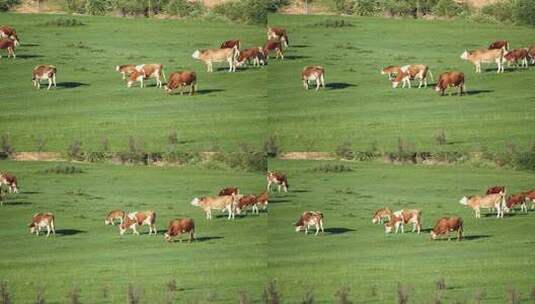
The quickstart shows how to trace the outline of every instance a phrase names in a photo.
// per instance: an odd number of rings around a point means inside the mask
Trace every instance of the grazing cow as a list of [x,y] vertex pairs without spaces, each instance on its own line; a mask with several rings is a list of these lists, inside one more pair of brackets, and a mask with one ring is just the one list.
[[221,49],[228,48],[232,48],[237,47],[235,48],[240,49],[240,40],[228,40],[224,42],[223,42],[220,47]]
[[55,218],[53,213],[52,213],[46,212],[48,213],[38,213],[33,216],[31,222],[28,226],[30,229],[30,233],[36,233],[38,236],[42,228],[46,228],[47,230],[47,237],[49,237],[51,231],[55,236]]
[[[0,38],[0,49],[6,49],[8,58],[9,59],[12,55],[14,60],[16,57],[16,55],[14,51],[16,46],[15,41],[9,38]],[[2,56],[0,53],[0,58],[2,58]]]
[[526,199],[526,203],[531,201],[532,205],[531,204],[531,209],[534,209],[535,205],[535,190],[531,190],[526,192],[525,191]]
[[136,228],[138,225],[141,226],[145,225],[149,226],[149,234],[150,236],[153,232],[155,236],[157,233],[155,222],[156,222],[156,213],[153,211],[143,211],[139,212],[135,212],[127,214],[124,218],[122,222],[119,227],[120,231],[120,235],[123,235],[129,228],[134,232],[132,233],[139,235],[139,233]]
[[403,209],[390,214],[390,220],[385,224],[385,232],[388,233],[392,232],[395,228],[395,233],[398,233],[401,227],[401,233],[404,233],[404,224],[413,223],[412,232],[418,231],[416,232],[420,235],[421,225],[421,215],[422,213],[420,209]]
[[259,214],[259,211],[257,205],[257,199],[256,195],[252,194],[248,195],[244,195],[246,196],[238,195],[238,200],[236,204],[236,213],[240,215],[242,210],[244,210],[245,215],[247,213],[247,209],[248,207],[252,207],[252,214]]
[[122,75],[122,79],[125,80],[126,80],[127,75],[129,77],[136,69],[136,65],[132,64],[127,64],[123,65],[117,65],[116,67],[116,71],[120,72]]
[[504,55],[504,59],[510,66],[512,62],[517,68],[520,61],[520,67],[529,68],[528,59],[530,57],[528,48],[520,48],[518,49],[514,49],[508,52]]
[[488,188],[486,192],[487,196],[489,194],[494,194],[499,193],[501,192],[506,193],[506,189],[505,186],[501,186],[497,185],[498,186],[493,186]]
[[399,66],[394,66],[390,65],[392,66],[388,66],[381,70],[381,75],[388,75],[389,80],[394,80],[394,79],[400,72],[401,67]]
[[475,217],[480,219],[481,215],[480,208],[495,208],[497,211],[497,218],[503,217],[503,213],[505,205],[505,193],[501,192],[500,193],[496,193],[483,196],[470,196],[468,197],[464,196],[459,202],[460,204],[468,206],[472,208],[475,212]]
[[461,59],[470,61],[474,65],[476,69],[476,73],[481,73],[481,63],[490,63],[495,62],[497,65],[497,73],[504,73],[504,57],[507,52],[504,48],[500,49],[491,49],[493,50],[482,49],[471,51],[466,50],[462,53],[460,57]]
[[0,26],[0,38],[9,38],[15,42],[15,46],[19,46],[20,44],[20,40],[18,36],[17,35],[16,30],[12,27],[7,25],[4,25]]
[[531,64],[535,64],[535,46],[531,46],[528,50],[528,54],[531,62]]
[[514,207],[517,205],[520,205],[521,209],[522,212],[523,210],[526,214],[528,212],[527,208],[526,199],[527,201],[526,194],[527,193],[519,192],[521,193],[514,194],[508,197],[507,196],[505,207],[504,209],[507,214],[511,211],[515,212],[514,211]]
[[267,176],[267,181],[268,183],[267,187],[267,191],[270,192],[271,185],[274,184],[278,185],[278,192],[281,192],[281,188],[283,188],[284,192],[288,192],[289,184],[288,186],[287,178],[286,174],[283,174],[279,172],[272,171],[268,171]]
[[448,235],[448,240],[452,239],[451,238],[450,232],[457,231],[457,240],[461,242],[463,230],[463,222],[462,218],[458,217],[441,217],[436,223],[434,229],[430,233],[433,240],[437,239],[440,236],[446,234]]
[[263,210],[266,210],[267,206],[268,206],[269,196],[268,192],[265,191],[263,192],[257,196],[257,200],[256,205],[257,208],[262,207]]
[[389,208],[385,207],[385,208],[378,209],[376,210],[372,219],[372,223],[376,224],[377,223],[382,224],[385,218],[386,219],[389,221],[391,220],[392,211]]
[[207,67],[207,72],[213,72],[213,63],[217,63],[227,61],[229,65],[229,69],[228,72],[235,72],[236,68],[235,61],[239,55],[239,51],[236,45],[235,47],[231,48],[217,49],[213,49],[197,50],[192,54],[192,58],[203,61]]
[[265,65],[265,60],[263,51],[262,47],[255,47],[251,48],[248,48],[240,52],[236,62],[237,67],[240,67],[251,61],[252,61],[254,67],[262,65]]
[[105,220],[105,225],[115,225],[115,220],[119,220],[119,224],[123,224],[123,220],[126,214],[123,210],[114,210],[110,212],[109,212]]
[[5,184],[8,188],[10,193],[18,193],[19,191],[18,184],[16,176],[8,172],[2,172],[4,173],[0,173],[0,187]]
[[180,95],[183,95],[183,88],[186,86],[190,86],[189,95],[194,95],[196,90],[197,78],[196,73],[192,71],[178,71],[170,74],[170,77],[168,82],[164,87],[165,90],[169,95],[174,89],[179,88],[180,92]]
[[130,88],[134,82],[139,81],[142,89],[144,85],[144,79],[156,78],[157,87],[160,88],[162,87],[162,83],[161,78],[166,82],[166,77],[164,71],[163,64],[155,64],[141,64],[136,66],[134,72],[133,70],[128,81],[126,85]]
[[268,27],[267,30],[267,39],[270,40],[274,40],[281,41],[284,47],[287,48],[289,44],[289,42],[287,33],[286,29],[278,27]]
[[393,89],[397,87],[401,81],[403,89],[406,85],[411,89],[411,80],[415,79],[419,80],[419,84],[418,88],[421,88],[423,86],[427,87],[427,78],[428,74],[432,79],[432,74],[427,65],[419,64],[413,64],[411,65],[407,65],[400,67],[398,71],[396,76],[392,82]]
[[206,215],[206,219],[211,220],[212,218],[212,209],[221,210],[226,210],[229,212],[228,219],[234,219],[235,216],[234,207],[236,203],[236,195],[227,195],[223,196],[194,198],[191,202],[191,205],[199,207],[204,211]]
[[325,71],[323,67],[321,66],[308,66],[303,69],[302,74],[302,79],[304,88],[307,90],[309,89],[309,83],[311,82],[315,82],[316,84],[316,91],[318,91],[321,85],[324,89],[325,87],[325,82],[324,77]]
[[172,220],[169,224],[167,231],[164,235],[165,239],[169,242],[173,241],[174,236],[175,237],[179,238],[179,242],[182,242],[182,238],[181,240],[180,237],[182,233],[189,233],[189,244],[195,239],[195,225],[193,219],[189,218],[180,218]]
[[220,191],[218,195],[221,196],[232,195],[236,195],[236,196],[240,194],[239,189],[238,187],[227,187],[221,190]]
[[[441,94],[441,96],[444,96],[446,90],[451,87],[459,87],[459,96],[462,96],[464,92],[466,92],[465,82],[465,78],[464,73],[456,71],[452,71],[450,72],[445,72],[440,75],[435,88],[435,91]],[[450,94],[451,97],[451,91]]]
[[509,50],[509,42],[505,40],[499,40],[492,43],[491,44],[488,49],[490,50],[497,49],[502,49]]
[[276,60],[280,57],[283,61],[284,57],[284,53],[281,42],[279,41],[274,40],[270,40],[265,43],[265,44],[263,48],[263,54],[267,61],[269,58],[270,53],[275,52],[276,52]]
[[53,84],[55,88],[57,87],[56,80],[57,69],[55,66],[51,65],[38,65],[33,69],[32,74],[32,80],[33,86],[38,87],[36,88],[40,89],[40,85],[41,80],[46,80],[48,81],[48,85],[47,90],[49,90]]
[[311,226],[315,226],[316,230],[315,236],[319,234],[320,228],[322,233],[324,232],[323,221],[324,216],[321,212],[315,211],[306,211],[301,215],[299,219],[295,224],[295,231],[298,232],[302,230],[304,227],[305,231],[305,234],[308,234],[308,231]]

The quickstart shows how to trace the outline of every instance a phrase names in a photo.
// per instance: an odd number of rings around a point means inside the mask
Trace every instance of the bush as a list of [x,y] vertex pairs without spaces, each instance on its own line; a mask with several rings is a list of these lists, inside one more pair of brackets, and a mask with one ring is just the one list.
[[535,26],[535,1],[531,0],[516,0],[514,4],[513,13],[514,18],[517,23],[526,25]]
[[279,146],[277,137],[275,135],[271,135],[266,141],[263,148],[264,150],[264,154],[266,157],[270,157],[272,158],[276,157],[280,154],[281,150]]
[[417,8],[414,2],[415,1],[407,0],[385,0],[384,5],[384,10],[390,14],[388,15],[397,16],[416,16],[417,10]]
[[111,6],[123,15],[148,15],[149,12],[148,7],[148,2],[144,0],[112,0],[112,4]]
[[353,154],[351,143],[349,142],[344,142],[337,146],[337,147],[335,151],[336,156],[342,159],[346,159],[348,160],[353,158],[354,156],[354,152]]
[[241,0],[239,1],[225,2],[213,8],[213,13],[223,16],[233,21],[242,22],[252,24],[267,24],[267,17],[268,13],[274,13],[281,7],[288,4],[289,0]]
[[353,14],[360,16],[372,16],[376,15],[382,11],[382,8],[378,0],[355,0],[352,8]]
[[42,171],[42,173],[49,174],[53,173],[54,174],[74,174],[83,173],[83,170],[75,166],[69,165],[57,165],[57,166],[49,168],[46,169]]
[[453,0],[440,0],[437,4],[434,9],[434,13],[439,16],[446,17],[453,17],[458,15],[463,11],[463,7]]
[[350,172],[354,170],[349,166],[347,166],[343,164],[323,164],[312,168],[312,172],[321,173],[337,173]]
[[494,3],[483,6],[480,11],[480,14],[491,18],[499,22],[513,22],[513,12],[514,4],[512,0],[503,0]]
[[3,133],[0,139],[0,154],[7,158],[8,157],[12,156],[12,155],[15,151],[11,143],[11,140],[10,135],[7,131],[6,133]]
[[341,19],[326,19],[328,20],[321,21],[314,24],[314,26],[319,27],[335,28],[346,27],[353,27],[353,24],[349,21],[348,21]]
[[105,15],[108,10],[112,7],[111,2],[108,0],[87,0],[85,4],[85,14],[92,15]]
[[20,0],[0,0],[0,11],[7,11],[11,9],[16,5],[20,4]]
[[67,27],[81,26],[85,25],[85,24],[77,19],[73,18],[68,18],[61,17],[45,22],[44,25],[47,26]]
[[514,154],[513,161],[515,168],[523,170],[528,170],[535,171],[535,151],[529,151],[527,152],[519,152]]
[[165,11],[170,15],[184,17],[193,17],[201,15],[205,9],[201,1],[197,2],[198,1],[193,2],[186,0],[170,0],[166,6]]

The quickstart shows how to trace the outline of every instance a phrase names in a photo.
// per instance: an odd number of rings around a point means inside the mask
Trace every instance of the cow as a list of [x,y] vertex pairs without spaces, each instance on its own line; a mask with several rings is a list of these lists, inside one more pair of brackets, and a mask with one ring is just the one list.
[[5,184],[8,188],[10,193],[18,193],[19,191],[18,184],[16,176],[8,172],[2,172],[4,173],[0,173],[0,187]]
[[406,85],[411,89],[411,80],[415,79],[419,80],[419,84],[418,88],[421,88],[423,86],[427,87],[427,79],[428,75],[433,78],[432,74],[427,65],[419,64],[410,64],[412,65],[407,65],[400,67],[395,78],[393,79],[392,84],[393,89],[397,87],[401,81],[403,89]]
[[204,211],[206,215],[206,219],[211,220],[212,218],[212,209],[221,210],[225,210],[229,212],[228,219],[234,219],[235,215],[234,209],[236,202],[236,195],[226,195],[224,196],[210,197],[210,196],[198,198],[194,198],[191,202],[191,205],[199,207]]
[[138,211],[127,214],[124,218],[123,221],[119,226],[120,235],[123,235],[129,228],[134,232],[132,233],[139,235],[139,233],[136,228],[138,225],[141,226],[145,225],[149,226],[149,234],[150,236],[153,232],[155,236],[157,233],[155,222],[156,222],[156,213],[153,211]]
[[255,47],[251,48],[248,48],[242,51],[240,51],[239,55],[236,61],[236,67],[240,67],[244,65],[248,62],[252,61],[254,67],[262,65],[265,65],[265,58],[262,47]]
[[217,49],[211,49],[197,50],[192,54],[192,58],[203,61],[206,66],[208,72],[213,72],[213,63],[217,63],[227,61],[229,65],[229,69],[228,72],[236,72],[236,66],[235,62],[239,55],[239,51],[236,45],[235,47],[231,48]]
[[387,219],[389,222],[391,219],[392,212],[389,208],[385,207],[386,208],[381,208],[376,210],[374,214],[372,219],[372,223],[376,224],[377,223],[382,224],[385,219]]
[[401,67],[399,66],[391,66],[393,65],[385,67],[381,71],[381,75],[388,75],[388,79],[390,80],[394,80],[394,79],[400,72]]
[[453,216],[455,217],[443,217],[438,220],[430,233],[432,239],[435,240],[440,236],[446,234],[448,235],[448,240],[452,239],[451,238],[450,232],[457,231],[457,240],[461,242],[463,230],[463,222],[462,218]]
[[7,25],[3,25],[1,26],[0,27],[0,38],[9,38],[14,41],[16,47],[20,45],[20,40],[18,36],[17,35],[16,30],[12,27]]
[[183,88],[186,86],[190,86],[189,94],[190,96],[195,94],[197,83],[197,74],[193,71],[178,71],[170,74],[168,83],[164,87],[165,90],[169,95],[174,89],[179,88],[180,92],[180,95],[183,95]]
[[240,47],[240,40],[227,40],[222,43],[220,47],[221,49],[228,48],[232,48],[236,47],[239,51]]
[[525,48],[520,48],[518,49],[514,49],[508,52],[504,55],[504,59],[508,64],[508,66],[510,66],[512,62],[514,65],[518,67],[518,63],[520,62],[520,67],[528,68],[529,67],[528,58],[530,57],[529,53],[529,49]]
[[192,218],[179,218],[173,220],[169,223],[167,231],[164,235],[164,237],[168,242],[172,242],[175,237],[179,238],[179,242],[182,242],[182,238],[181,240],[180,237],[182,233],[189,233],[189,244],[195,239],[195,224]]
[[464,196],[459,202],[460,204],[468,206],[472,208],[475,212],[475,218],[480,218],[481,214],[480,209],[483,208],[495,208],[497,211],[497,218],[503,218],[503,213],[505,205],[505,195],[504,191],[499,193],[490,194],[483,196],[468,196],[470,197]]
[[270,40],[274,40],[281,41],[284,47],[287,48],[289,44],[288,36],[287,31],[286,29],[278,27],[267,27],[267,39]]
[[105,220],[105,225],[111,225],[115,226],[115,220],[119,220],[119,224],[122,224],[125,216],[126,216],[126,213],[122,210],[114,210],[110,212],[109,212]]
[[270,192],[271,188],[271,185],[274,184],[278,185],[278,192],[281,192],[281,188],[285,191],[283,192],[288,192],[289,185],[287,179],[287,175],[279,172],[272,171],[268,171],[267,176],[266,176],[268,184],[267,185],[267,192]]
[[239,189],[238,187],[227,187],[225,188],[220,190],[219,194],[217,195],[221,196],[232,195],[236,195],[236,196],[240,194]]
[[509,50],[509,42],[505,40],[499,40],[490,44],[489,48],[488,48],[489,50],[498,49],[498,50],[501,49]]
[[256,205],[257,208],[261,207],[264,210],[266,210],[269,202],[269,196],[268,192],[265,191],[263,192],[257,196],[257,200]]
[[235,209],[237,214],[240,215],[242,210],[243,210],[245,215],[247,213],[247,209],[248,207],[252,207],[252,214],[259,214],[259,211],[257,205],[257,198],[255,194],[249,194],[251,195],[246,195],[244,196],[240,195],[237,197],[237,201]]
[[30,233],[36,233],[38,236],[42,228],[46,228],[47,230],[47,237],[49,237],[51,232],[55,235],[56,234],[55,229],[55,218],[53,213],[48,212],[46,213],[36,213],[32,218],[32,220],[28,226],[30,229]]
[[519,192],[521,193],[514,194],[508,197],[507,197],[504,210],[507,214],[511,211],[515,212],[514,211],[514,207],[517,205],[520,205],[521,209],[522,212],[523,210],[526,214],[528,212],[527,208],[526,199],[527,201],[526,194],[527,193]]
[[46,80],[48,81],[48,85],[47,90],[49,90],[53,84],[55,88],[57,87],[56,78],[57,73],[57,69],[55,66],[51,65],[37,65],[32,71],[32,80],[33,86],[37,87],[39,90],[41,85],[41,80]]
[[323,221],[324,217],[322,213],[318,211],[307,211],[303,213],[295,224],[295,231],[298,232],[304,229],[306,234],[308,234],[308,231],[311,226],[315,226],[316,230],[315,236],[318,236],[320,229],[323,234],[324,232]]
[[534,64],[535,64],[535,46],[531,46],[528,50],[528,54],[531,62],[529,63]]
[[117,65],[116,67],[116,71],[122,74],[122,79],[125,80],[126,80],[127,75],[129,77],[136,69],[136,65],[132,64],[126,64],[122,65]]
[[402,209],[391,214],[388,222],[384,224],[385,228],[385,233],[391,233],[395,228],[395,233],[399,233],[397,232],[401,229],[401,233],[404,233],[404,224],[412,223],[413,227],[412,228],[412,232],[417,232],[417,234],[420,234],[421,226],[421,215],[422,213],[420,209]]
[[280,41],[272,40],[268,40],[263,47],[263,54],[266,60],[270,59],[269,58],[270,53],[275,52],[276,54],[276,59],[280,58],[279,57],[283,60],[284,60],[284,53],[281,42]]
[[525,192],[526,198],[526,203],[528,202],[532,202],[531,209],[534,209],[535,207],[535,190],[532,190]]
[[164,72],[164,68],[162,64],[155,63],[151,64],[141,64],[136,66],[134,72],[133,70],[127,83],[127,87],[130,88],[136,81],[140,83],[140,87],[143,88],[144,86],[144,79],[155,78],[157,87],[160,88],[162,87],[162,83],[161,79],[163,78],[164,81],[166,81],[166,77]]
[[[15,41],[9,38],[0,38],[0,49],[6,49],[8,58],[9,58],[12,56],[14,60],[16,57],[16,55],[14,51],[16,46]],[[2,56],[0,53],[0,58],[2,58]]]
[[488,188],[486,192],[487,196],[489,194],[494,194],[499,193],[501,192],[506,193],[506,189],[505,186],[496,185],[498,186],[493,186]]
[[325,79],[324,81],[325,69],[321,66],[307,66],[303,69],[302,74],[302,80],[304,88],[307,90],[309,89],[309,83],[311,82],[315,82],[316,86],[316,91],[318,91],[321,85],[324,89],[325,87]]
[[470,61],[474,65],[476,69],[476,73],[481,73],[481,63],[490,63],[495,62],[497,65],[497,73],[504,73],[504,61],[505,61],[504,57],[507,52],[504,48],[500,49],[494,49],[490,50],[484,49],[480,49],[472,51],[465,50],[460,56],[461,59]]
[[[465,91],[466,93],[465,80],[465,76],[463,72],[455,71],[451,71],[440,74],[439,78],[435,87],[435,91],[439,93],[442,96],[444,96],[446,90],[451,87],[459,87],[459,96],[462,96]],[[451,91],[450,94],[451,97]]]

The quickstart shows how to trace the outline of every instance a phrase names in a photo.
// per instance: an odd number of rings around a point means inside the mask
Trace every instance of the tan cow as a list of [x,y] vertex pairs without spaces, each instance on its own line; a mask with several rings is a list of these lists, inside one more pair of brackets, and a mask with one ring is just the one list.
[[157,233],[155,222],[156,222],[156,213],[153,211],[143,211],[139,212],[138,211],[127,214],[124,218],[123,221],[119,227],[120,235],[123,235],[129,228],[134,232],[132,233],[139,235],[139,233],[136,228],[138,225],[141,226],[145,225],[149,226],[149,234],[150,236],[153,232],[155,236]]
[[389,222],[390,221],[392,213],[392,212],[389,208],[385,207],[386,208],[381,208],[376,210],[372,219],[372,223],[376,224],[377,223],[382,224],[386,218]]
[[182,242],[182,238],[181,240],[180,237],[182,233],[189,233],[189,244],[195,239],[195,225],[193,219],[189,218],[178,218],[180,219],[175,219],[170,222],[168,226],[167,232],[164,234],[164,238],[169,242],[173,241],[175,237],[179,238],[179,241]]
[[486,49],[482,49],[471,51],[466,50],[462,53],[460,57],[461,59],[470,61],[474,65],[476,69],[476,73],[481,73],[481,63],[490,63],[495,62],[497,65],[497,73],[504,73],[504,61],[505,61],[504,57],[507,52],[504,48],[501,49],[492,49],[490,50]]
[[46,228],[47,230],[47,237],[49,237],[51,232],[55,235],[55,218],[53,213],[48,212],[46,213],[38,213],[33,216],[31,222],[28,226],[30,229],[30,233],[36,233],[38,236],[42,228]]
[[123,224],[123,220],[126,215],[126,213],[122,210],[114,210],[110,212],[109,212],[105,220],[105,225],[115,225],[115,220],[119,220],[119,224]]
[[266,210],[269,202],[269,196],[268,192],[265,191],[263,192],[257,196],[257,200],[256,204],[257,208],[261,207],[264,210]]
[[270,192],[271,187],[272,183],[278,185],[278,192],[281,192],[281,188],[285,191],[283,192],[288,192],[289,187],[286,174],[283,174],[279,172],[272,171],[268,171],[266,176],[268,184],[267,185],[267,191]]
[[412,232],[416,232],[420,235],[421,225],[421,217],[422,211],[419,209],[402,209],[391,214],[389,222],[385,223],[385,232],[388,233],[392,232],[395,228],[395,233],[399,233],[397,232],[401,229],[401,233],[404,233],[404,224],[408,224],[412,223],[413,227],[412,228]]
[[459,202],[460,204],[468,206],[472,208],[475,212],[475,217],[480,219],[481,213],[480,208],[495,208],[497,211],[497,218],[503,218],[504,214],[505,202],[505,195],[504,191],[499,193],[491,194],[483,196],[475,195],[477,196],[468,196],[470,197],[464,196]]
[[526,198],[525,196],[526,202],[531,202],[531,209],[534,209],[535,207],[535,190],[532,190],[525,192]]
[[252,207],[252,214],[259,214],[259,211],[257,205],[257,198],[255,194],[251,194],[247,195],[240,195],[237,197],[237,201],[235,209],[237,214],[240,215],[242,210],[244,211],[244,214],[247,214],[247,209],[248,207]]
[[394,80],[395,78],[400,72],[401,67],[399,66],[392,66],[392,65],[386,67],[381,70],[381,75],[388,75],[389,80]]
[[440,236],[446,234],[448,235],[448,240],[452,239],[451,238],[450,232],[457,231],[457,239],[459,242],[462,238],[463,228],[463,222],[462,218],[458,217],[442,217],[436,222],[435,226],[430,233],[433,240],[437,239]]
[[160,88],[162,87],[162,77],[165,82],[166,78],[164,71],[163,65],[155,63],[156,64],[141,64],[136,66],[134,72],[133,70],[127,83],[127,86],[130,88],[136,81],[140,83],[140,87],[143,88],[145,79],[155,78],[157,87]]
[[235,215],[235,211],[236,197],[235,195],[227,195],[223,196],[218,196],[214,197],[206,196],[208,197],[195,198],[191,201],[191,205],[199,207],[204,211],[206,215],[206,219],[211,220],[212,218],[212,209],[221,210],[225,210],[229,212],[228,219],[234,219]]
[[398,71],[396,76],[392,82],[393,89],[397,87],[401,81],[403,89],[406,86],[411,89],[411,80],[419,80],[419,84],[418,88],[421,88],[423,86],[427,87],[427,80],[428,74],[433,81],[433,77],[432,74],[427,65],[419,64],[410,64],[412,65],[407,65],[400,67]]
[[123,65],[117,65],[116,67],[116,71],[120,72],[122,75],[122,79],[125,80],[126,80],[127,75],[129,77],[136,69],[136,65],[132,64],[127,64]]
[[1,172],[0,175],[0,187],[5,184],[8,188],[10,193],[18,193],[19,191],[18,185],[17,178],[16,176],[8,172]]
[[227,61],[229,65],[229,69],[228,72],[236,72],[236,66],[235,62],[239,55],[239,51],[236,45],[234,48],[212,49],[197,50],[192,54],[192,58],[203,61],[207,67],[207,72],[213,72],[213,63],[223,62]]
[[304,88],[307,90],[309,89],[309,83],[311,82],[315,82],[316,86],[316,91],[318,91],[321,85],[324,89],[325,87],[325,82],[324,78],[325,70],[322,66],[307,66],[303,69],[302,74],[302,80]]
[[[440,74],[439,78],[435,87],[435,91],[439,93],[442,96],[444,96],[445,92],[448,88],[459,87],[459,96],[462,96],[465,91],[466,93],[465,80],[465,76],[463,72],[455,71],[451,71],[449,72],[445,72]],[[450,95],[452,94],[450,90]]]
[[[15,40],[13,40],[9,38],[0,38],[0,49],[6,49],[7,53],[7,57],[9,58],[12,56],[14,60],[16,57],[16,55],[14,51],[16,46]],[[2,58],[2,56],[0,53],[0,58]]]
[[531,46],[528,50],[528,54],[530,59],[530,63],[533,64],[535,64],[535,46]]
[[298,232],[304,229],[305,229],[305,234],[308,234],[308,231],[311,226],[315,226],[316,230],[316,231],[315,235],[318,236],[320,229],[322,233],[324,232],[323,221],[324,216],[321,212],[317,211],[306,211],[301,215],[299,219],[295,224],[295,231]]
[[268,25],[267,30],[267,39],[270,40],[274,40],[281,41],[284,47],[287,48],[289,44],[288,36],[287,31],[285,28],[277,27],[269,27]]
[[240,51],[239,55],[236,61],[236,67],[240,67],[244,65],[248,62],[252,61],[254,67],[266,64],[265,59],[265,58],[262,47],[254,47],[252,48],[248,48],[242,51]]
[[513,64],[517,67],[519,66],[519,61],[520,63],[520,67],[528,68],[529,67],[528,58],[530,57],[529,53],[529,49],[525,48],[520,48],[518,49],[514,49],[508,52],[504,55],[504,59],[507,63],[509,67],[512,63]]
[[179,87],[180,95],[183,95],[183,88],[186,86],[190,86],[189,94],[190,96],[195,94],[197,83],[197,76],[195,72],[191,71],[178,71],[170,74],[169,82],[164,86],[165,91],[169,94],[175,89]]
[[48,81],[48,85],[47,90],[49,90],[53,84],[56,89],[57,86],[56,81],[57,69],[55,66],[51,65],[38,65],[33,69],[32,74],[32,81],[33,85],[39,89],[40,89],[40,84],[41,80],[46,80]]

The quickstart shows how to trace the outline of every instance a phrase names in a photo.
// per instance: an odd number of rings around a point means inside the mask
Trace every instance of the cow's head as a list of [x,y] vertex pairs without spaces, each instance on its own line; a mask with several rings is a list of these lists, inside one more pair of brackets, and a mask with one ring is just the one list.
[[468,205],[468,197],[464,196],[463,196],[459,202],[460,204],[464,205]]
[[469,54],[468,50],[465,50],[460,56],[460,58],[464,60],[468,60],[470,53]]
[[385,229],[385,233],[391,233],[393,231],[394,225],[391,223],[389,222],[384,224]]
[[438,236],[433,230],[430,232],[430,235],[431,239],[435,240]]
[[442,93],[443,89],[441,85],[440,84],[439,82],[435,87],[435,91],[440,94]]
[[378,215],[374,215],[373,220],[372,218],[372,223],[375,224],[377,224],[379,221],[380,220]]
[[116,67],[116,71],[120,72],[118,71],[120,71],[120,67],[118,64]]
[[301,231],[304,227],[303,225],[298,225],[296,222],[295,227],[295,231],[297,232]]
[[191,205],[194,206],[198,206],[200,205],[200,201],[201,201],[199,198],[195,198],[191,201]]
[[18,47],[20,45],[20,41],[16,34],[15,34],[11,36],[10,35],[10,40],[11,38],[14,42],[15,47]]
[[201,58],[200,57],[200,52],[201,51],[197,50],[192,54],[192,58],[197,59]]
[[397,88],[399,84],[399,81],[394,80],[393,82],[392,80],[392,88]]
[[164,235],[165,241],[166,239],[169,243],[172,239],[170,235],[168,235],[170,234],[166,232]]
[[30,233],[34,233],[36,228],[36,226],[34,222],[33,222],[29,224],[28,223],[28,228],[30,228]]

